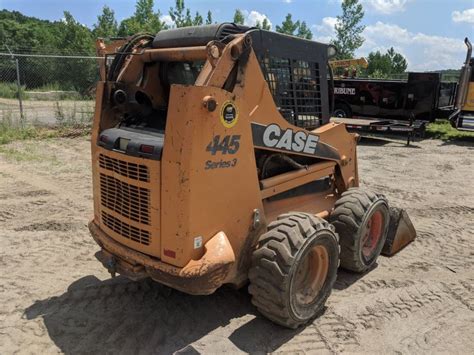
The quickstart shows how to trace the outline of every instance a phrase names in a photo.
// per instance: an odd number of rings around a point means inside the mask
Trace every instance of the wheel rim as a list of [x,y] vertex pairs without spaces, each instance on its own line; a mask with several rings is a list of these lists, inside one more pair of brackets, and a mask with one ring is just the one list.
[[334,116],[340,118],[346,118],[347,116],[346,112],[345,111],[340,109],[336,109],[334,112]]
[[381,211],[375,211],[372,215],[367,221],[365,227],[365,234],[362,240],[362,253],[365,259],[368,260],[376,254],[379,242],[382,236],[384,224],[384,216]]
[[317,297],[320,291],[323,287],[327,277],[329,266],[329,258],[327,250],[324,246],[318,245],[311,248],[306,254],[296,271],[294,282],[294,287],[297,302],[302,305],[307,305],[313,303]]

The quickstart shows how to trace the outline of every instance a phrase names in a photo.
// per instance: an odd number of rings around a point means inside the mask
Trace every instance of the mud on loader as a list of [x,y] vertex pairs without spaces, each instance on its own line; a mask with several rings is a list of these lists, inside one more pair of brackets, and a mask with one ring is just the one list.
[[390,255],[414,237],[414,229],[404,211],[391,211],[384,196],[359,187],[356,150],[357,136],[347,132],[343,124],[329,123],[328,74],[328,53],[335,49],[324,44],[233,24],[163,30],[157,36],[139,35],[117,44],[98,40],[98,53],[103,56],[92,137],[94,216],[88,227],[101,250],[95,255],[112,274],[118,273],[133,280],[149,277],[163,284],[190,294],[205,295],[226,284],[242,287],[248,283],[253,304],[268,318],[281,325],[294,328],[314,318],[323,307],[334,286],[338,266],[361,273],[371,268],[384,247]]

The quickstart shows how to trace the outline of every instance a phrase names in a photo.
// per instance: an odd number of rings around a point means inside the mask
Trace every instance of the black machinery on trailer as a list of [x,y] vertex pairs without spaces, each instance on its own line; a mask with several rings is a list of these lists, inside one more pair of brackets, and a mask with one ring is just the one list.
[[395,137],[406,136],[408,144],[411,140],[423,137],[427,124],[438,118],[447,118],[454,110],[458,82],[441,82],[441,73],[408,73],[408,80],[394,80],[347,78],[338,78],[334,80],[334,98],[335,104],[333,113],[337,120],[345,122],[348,129],[360,132],[364,135],[374,136]]
[[454,104],[457,84],[456,82],[442,82],[440,73],[412,73],[408,74],[408,80],[361,79],[355,78],[338,78],[334,80],[335,107],[334,115],[338,117],[352,117],[357,116],[392,119],[403,121],[417,120],[431,122],[442,116],[447,117]]

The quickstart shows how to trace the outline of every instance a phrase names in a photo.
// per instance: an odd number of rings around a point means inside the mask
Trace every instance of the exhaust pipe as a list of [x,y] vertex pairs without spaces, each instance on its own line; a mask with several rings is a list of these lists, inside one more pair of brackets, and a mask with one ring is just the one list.
[[472,45],[467,36],[464,41],[467,47],[467,51],[466,60],[462,68],[460,77],[458,85],[458,92],[456,96],[455,110],[449,117],[449,119],[454,126],[457,127],[457,120],[458,116],[466,102],[468,91],[468,86],[472,68],[470,66],[470,62],[472,54]]
[[471,57],[472,57],[472,45],[467,37],[466,37],[464,42],[468,48],[468,50],[466,60],[464,64],[467,65],[469,65]]

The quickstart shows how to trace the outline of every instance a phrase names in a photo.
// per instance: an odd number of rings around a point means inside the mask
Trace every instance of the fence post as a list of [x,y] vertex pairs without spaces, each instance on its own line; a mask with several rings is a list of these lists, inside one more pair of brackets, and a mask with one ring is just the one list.
[[15,61],[16,66],[17,86],[17,91],[19,103],[20,115],[20,122],[23,127],[24,124],[24,118],[23,105],[21,91],[20,73],[19,62],[18,58],[15,58],[14,54],[13,54],[8,46],[6,46],[6,47],[11,55],[11,59]]
[[18,58],[15,58],[16,66],[17,77],[18,97],[20,110],[21,124],[24,125],[24,119],[23,106],[21,90],[20,73],[19,62]]

